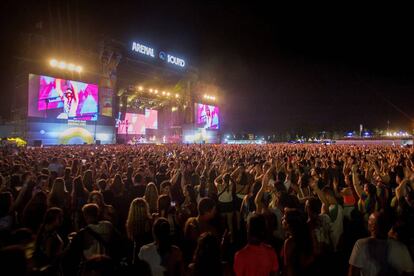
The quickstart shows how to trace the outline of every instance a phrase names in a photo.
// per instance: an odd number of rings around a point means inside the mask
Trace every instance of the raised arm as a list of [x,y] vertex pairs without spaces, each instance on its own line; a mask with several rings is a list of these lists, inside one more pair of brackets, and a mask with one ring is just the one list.
[[352,177],[352,181],[355,191],[360,199],[363,192],[363,190],[360,184],[360,183],[357,171],[357,165],[355,164],[351,167]]

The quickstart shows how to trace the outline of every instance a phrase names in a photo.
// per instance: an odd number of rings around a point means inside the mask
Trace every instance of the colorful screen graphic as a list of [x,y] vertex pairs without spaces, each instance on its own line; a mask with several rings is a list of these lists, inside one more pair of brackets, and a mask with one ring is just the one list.
[[66,119],[88,121],[97,119],[98,109],[98,87],[97,85],[45,76],[29,75],[29,117],[39,117],[59,119]]
[[219,129],[219,108],[215,106],[202,104],[198,104],[196,103],[195,105],[196,117],[197,126],[206,129]]
[[158,129],[158,111],[156,110],[149,109],[145,109],[145,127],[148,129]]
[[100,140],[102,144],[110,144],[114,143],[113,126],[95,125],[72,125],[61,123],[33,122],[28,123],[27,135],[30,146],[36,140],[41,140],[43,145],[78,144],[85,144],[83,143],[91,144],[95,142],[95,140]]
[[125,115],[125,119],[124,121],[120,121],[118,127],[118,134],[140,134],[144,135],[145,133],[145,115],[143,114],[127,113]]

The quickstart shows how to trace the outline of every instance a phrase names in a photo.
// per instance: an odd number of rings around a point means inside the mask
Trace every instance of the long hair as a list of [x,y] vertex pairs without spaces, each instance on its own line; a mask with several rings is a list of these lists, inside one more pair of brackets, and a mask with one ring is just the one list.
[[72,195],[71,194],[72,200],[72,208],[76,208],[77,201],[79,198],[83,198],[86,200],[88,196],[88,191],[83,184],[83,182],[81,176],[77,176],[74,180],[73,182]]
[[152,183],[152,182],[148,184],[146,188],[144,198],[147,202],[149,206],[150,212],[151,214],[157,212],[158,191],[157,188],[154,183]]
[[194,264],[194,274],[202,276],[215,275],[221,275],[223,274],[220,256],[220,249],[219,244],[216,237],[209,232],[207,232],[202,234],[198,240],[198,244],[194,254],[193,260]]
[[85,187],[86,187],[88,191],[92,191],[93,189],[93,175],[91,170],[86,170],[83,176],[83,183]]
[[53,208],[49,208],[46,212],[42,223],[39,229],[39,231],[36,240],[36,249],[39,249],[41,241],[46,230],[46,226],[47,226],[54,222],[58,217],[62,217],[63,216],[63,212],[62,209],[55,207],[51,207]]
[[127,235],[130,240],[135,240],[135,238],[151,231],[151,222],[152,218],[149,212],[149,208],[148,204],[145,199],[141,198],[135,198],[131,203],[129,208],[128,217],[126,223],[126,227]]
[[66,200],[67,200],[66,197],[68,193],[66,189],[65,183],[64,179],[59,177],[55,179],[48,197],[48,206],[51,207],[59,207],[64,205]]
[[170,237],[170,225],[167,219],[161,217],[156,220],[153,226],[153,232],[154,240],[156,241],[157,245],[157,251],[161,258],[161,265],[165,267],[167,267],[167,258],[172,248],[172,241]]

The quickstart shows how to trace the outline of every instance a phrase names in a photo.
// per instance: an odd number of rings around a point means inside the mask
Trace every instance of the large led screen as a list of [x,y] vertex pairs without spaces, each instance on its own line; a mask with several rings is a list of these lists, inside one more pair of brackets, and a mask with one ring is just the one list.
[[219,108],[216,106],[201,104],[197,103],[195,104],[196,120],[197,126],[201,128],[208,129],[219,129]]
[[40,117],[52,119],[66,119],[88,121],[97,119],[98,109],[98,86],[94,84],[90,84],[76,81],[57,78],[46,76],[42,76],[30,74],[29,79],[29,96],[28,117]]
[[125,115],[125,119],[124,121],[120,121],[118,127],[118,134],[139,134],[144,135],[145,133],[145,114],[127,113]]
[[145,127],[148,129],[158,129],[158,111],[156,110],[149,109],[145,109]]
[[32,145],[35,140],[41,140],[43,145],[78,144],[85,144],[83,143],[91,144],[95,142],[95,140],[100,140],[102,144],[110,144],[114,143],[113,126],[77,124],[72,125],[59,123],[39,122],[30,122],[28,124],[27,135],[29,144]]

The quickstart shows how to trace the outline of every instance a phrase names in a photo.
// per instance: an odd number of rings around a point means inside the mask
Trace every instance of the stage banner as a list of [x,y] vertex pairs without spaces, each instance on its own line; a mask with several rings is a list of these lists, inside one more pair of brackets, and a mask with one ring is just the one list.
[[100,97],[99,101],[100,109],[100,115],[110,117],[114,116],[113,115],[113,89],[110,88],[100,87]]

